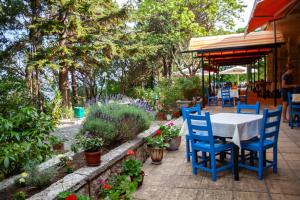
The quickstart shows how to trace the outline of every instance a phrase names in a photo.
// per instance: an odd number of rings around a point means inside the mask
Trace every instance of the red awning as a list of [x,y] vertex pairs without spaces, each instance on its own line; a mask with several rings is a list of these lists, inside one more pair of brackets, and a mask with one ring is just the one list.
[[299,0],[256,0],[250,17],[246,31],[246,33],[249,33],[262,26],[269,22],[277,20],[284,17],[293,7],[298,1]]

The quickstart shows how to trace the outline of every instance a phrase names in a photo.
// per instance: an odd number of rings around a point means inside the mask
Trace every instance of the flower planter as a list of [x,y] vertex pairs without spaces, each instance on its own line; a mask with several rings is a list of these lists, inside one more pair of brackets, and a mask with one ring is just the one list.
[[[142,186],[145,174],[144,170],[143,172],[142,170],[140,174],[141,175],[141,179],[138,183],[138,187],[137,185],[138,189],[141,185]],[[132,176],[130,176],[130,180],[133,181],[134,181],[134,177]]]
[[86,165],[89,166],[99,166],[101,162],[101,151],[96,151],[98,152],[84,152],[86,161]]
[[181,117],[180,116],[180,111],[173,111],[172,113],[172,117],[175,118]]
[[57,143],[59,144],[55,144],[52,146],[54,151],[63,152],[64,150],[64,143]]
[[152,160],[152,164],[158,165],[161,164],[162,158],[163,160],[163,155],[164,149],[162,148],[150,148],[150,155]]
[[165,114],[161,112],[158,112],[156,115],[156,119],[159,120],[165,120],[166,118]]
[[167,147],[167,150],[171,151],[175,151],[178,150],[179,147],[181,143],[181,136],[177,136],[177,137],[171,139],[171,141],[169,143],[169,147]]

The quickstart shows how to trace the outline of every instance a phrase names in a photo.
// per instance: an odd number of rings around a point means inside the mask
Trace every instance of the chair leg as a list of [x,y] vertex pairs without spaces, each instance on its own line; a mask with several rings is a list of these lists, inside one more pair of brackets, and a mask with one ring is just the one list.
[[196,150],[192,150],[192,172],[195,176],[197,173],[197,167],[196,169],[197,161],[197,154]]
[[273,172],[276,173],[277,173],[278,169],[277,171],[277,145],[275,145],[273,149]]
[[187,162],[190,162],[191,151],[190,150],[190,141],[188,135],[186,135],[186,156]]
[[253,166],[254,166],[254,155],[253,151],[250,151],[250,165]]
[[258,176],[259,180],[262,180],[263,178],[263,158],[264,160],[263,155],[263,151],[259,151],[259,156],[258,163],[259,161],[258,166]]
[[245,150],[243,148],[241,151],[241,163],[244,164],[245,162]]
[[212,181],[216,181],[217,180],[216,169],[216,162],[215,155],[212,155],[210,152],[211,166],[211,177]]
[[207,167],[207,159],[206,152],[202,152],[202,157],[204,162],[203,163],[204,167]]
[[230,153],[231,151],[230,161],[232,166],[231,169],[231,173],[234,174],[234,151],[232,147],[231,149]]

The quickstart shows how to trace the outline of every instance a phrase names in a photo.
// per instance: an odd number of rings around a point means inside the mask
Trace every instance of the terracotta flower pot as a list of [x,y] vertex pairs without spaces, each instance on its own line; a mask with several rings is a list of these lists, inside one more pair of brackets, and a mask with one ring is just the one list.
[[52,146],[54,151],[63,152],[64,150],[64,143],[57,143],[59,144],[55,144]]
[[101,162],[101,151],[96,151],[98,152],[84,152],[86,161],[86,165],[89,166],[99,166]]
[[156,164],[157,165],[161,164],[162,158],[163,160],[163,155],[164,149],[162,148],[150,148],[150,155],[152,160],[152,164]]
[[171,141],[169,143],[169,147],[167,147],[167,150],[171,151],[175,151],[178,150],[179,147],[181,143],[181,136],[177,136],[177,137],[171,139]]

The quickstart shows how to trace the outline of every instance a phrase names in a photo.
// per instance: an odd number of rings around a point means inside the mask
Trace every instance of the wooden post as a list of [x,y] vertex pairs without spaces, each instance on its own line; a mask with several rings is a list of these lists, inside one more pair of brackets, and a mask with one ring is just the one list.
[[266,54],[264,57],[264,99],[266,99]]
[[277,44],[276,33],[276,24],[274,20],[273,24],[274,36],[274,43],[273,56],[274,72],[274,106],[277,106],[277,81],[278,83],[277,76],[278,65],[277,60],[277,49],[276,42]]
[[201,62],[202,68],[202,93],[203,103],[202,101],[203,106],[205,106],[205,102],[204,95],[205,97],[204,84],[204,58],[202,53],[202,58]]

